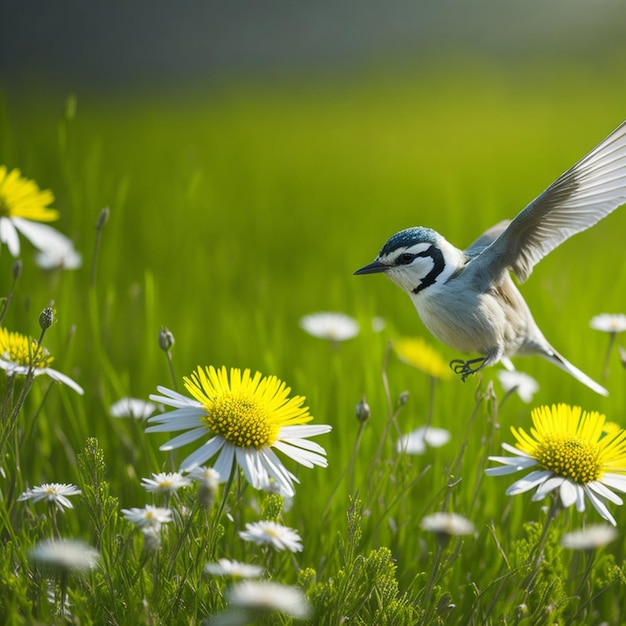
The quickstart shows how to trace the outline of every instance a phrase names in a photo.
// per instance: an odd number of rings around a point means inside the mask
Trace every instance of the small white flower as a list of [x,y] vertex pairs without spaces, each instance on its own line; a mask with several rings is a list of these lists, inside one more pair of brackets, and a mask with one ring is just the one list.
[[240,531],[239,534],[244,540],[253,542],[260,545],[269,545],[276,550],[288,550],[292,552],[300,552],[303,548],[301,538],[296,530],[289,528],[272,521],[261,521],[253,523],[246,523],[246,531]]
[[474,524],[469,520],[463,516],[455,513],[438,512],[422,518],[421,527],[425,530],[436,534],[452,536],[453,535],[468,535],[473,533],[475,529]]
[[43,566],[64,571],[72,571],[78,573],[87,572],[97,566],[100,556],[97,550],[78,540],[45,540],[37,543],[29,552],[29,558],[40,565]]
[[450,440],[451,434],[447,430],[430,426],[423,426],[416,429],[410,433],[401,437],[397,443],[397,452],[413,455],[420,455],[424,453],[427,446],[438,447],[445,445]]
[[220,474],[214,469],[201,466],[195,468],[189,472],[188,477],[199,483],[198,492],[198,499],[201,505],[207,509],[211,507],[217,495],[220,481]]
[[213,485],[217,490],[220,480],[220,474],[214,469],[201,466],[195,468],[188,473],[188,477],[198,482]]
[[157,531],[160,530],[162,524],[172,522],[172,510],[151,505],[147,505],[143,508],[122,509],[121,512],[125,519],[126,519],[138,527],[144,529],[149,528]]
[[590,325],[591,328],[602,332],[613,333],[620,333],[626,330],[626,315],[622,314],[600,314],[591,318]]
[[306,600],[305,594],[300,588],[267,581],[242,581],[232,585],[226,592],[227,599],[232,606],[249,611],[255,614],[261,612],[278,612],[297,619],[307,619],[311,613],[311,609]]
[[146,490],[147,492],[156,493],[163,493],[171,495],[177,492],[179,489],[191,485],[191,480],[190,479],[177,472],[163,472],[157,474],[153,473],[151,478],[142,478],[142,485]]
[[143,401],[145,400],[129,397],[125,397],[115,402],[109,409],[111,416],[116,418],[129,417],[139,420],[147,419],[149,417],[157,410],[157,405],[151,402]]
[[564,534],[561,540],[561,545],[566,548],[581,550],[590,550],[602,547],[615,540],[619,533],[615,527],[604,524],[592,524],[583,529]]
[[225,558],[220,558],[217,563],[207,563],[205,567],[205,571],[210,574],[221,576],[228,576],[236,578],[256,578],[260,577],[263,571],[263,567],[256,565],[243,563]]
[[498,378],[505,392],[515,391],[523,402],[528,403],[532,401],[532,397],[539,389],[539,385],[536,380],[527,374],[516,370],[499,370],[497,373]]
[[55,504],[60,511],[73,508],[73,506],[67,496],[80,495],[82,491],[74,485],[70,484],[50,483],[46,483],[27,490],[19,496],[18,501],[32,500],[34,502],[45,500],[50,503]]
[[303,316],[300,320],[300,324],[301,328],[311,335],[319,338],[331,340],[336,343],[350,339],[359,334],[359,324],[355,319],[343,313],[333,312],[319,312]]

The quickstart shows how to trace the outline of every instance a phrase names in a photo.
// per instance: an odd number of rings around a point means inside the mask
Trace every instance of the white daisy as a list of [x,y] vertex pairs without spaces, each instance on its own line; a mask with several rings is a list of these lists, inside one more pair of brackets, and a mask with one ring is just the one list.
[[220,558],[217,563],[207,563],[205,567],[205,571],[210,574],[220,576],[226,576],[236,578],[256,578],[260,577],[263,571],[263,567],[257,565],[242,563],[238,561],[224,558]]
[[147,492],[171,495],[175,493],[181,488],[191,485],[190,479],[177,472],[162,472],[157,474],[153,473],[151,478],[142,478],[141,483]]
[[311,608],[307,602],[304,592],[299,588],[268,581],[242,581],[232,585],[226,592],[226,597],[229,603],[234,607],[248,611],[255,615],[267,612],[277,612],[298,619],[307,619],[311,614]]
[[151,416],[157,409],[157,405],[151,402],[148,402],[142,399],[128,397],[124,397],[112,404],[109,409],[111,416],[116,418],[129,417],[139,420],[144,420]]
[[358,335],[360,329],[357,321],[353,318],[343,313],[335,312],[320,312],[311,314],[302,317],[299,323],[302,329],[312,336],[324,339],[330,340],[336,343],[350,339]]
[[261,545],[269,545],[277,551],[288,550],[292,552],[299,552],[303,550],[302,540],[297,531],[272,521],[261,521],[253,523],[246,523],[246,531],[240,531],[239,534],[242,539]]
[[593,317],[590,322],[590,328],[603,332],[612,333],[620,333],[626,330],[626,314],[600,314]]
[[138,527],[144,529],[152,529],[159,532],[161,525],[172,522],[172,510],[151,505],[147,505],[143,508],[122,509],[121,512],[125,519],[126,519]]
[[99,561],[100,555],[96,549],[91,547],[79,540],[62,540],[44,540],[37,543],[29,552],[29,558],[41,566],[64,571],[71,571],[77,573],[85,573],[95,568]]
[[181,471],[189,471],[218,455],[213,467],[220,474],[220,481],[226,482],[237,465],[241,467],[249,484],[258,489],[269,489],[273,480],[277,485],[282,496],[293,496],[295,492],[293,482],[300,482],[282,463],[273,450],[278,450],[305,467],[327,466],[324,448],[308,438],[330,432],[331,425],[307,425],[312,418],[303,404],[304,398],[300,396],[289,397],[290,389],[274,376],[264,377],[258,372],[252,376],[249,370],[230,369],[230,375],[224,366],[218,370],[212,367],[200,368],[189,377],[184,378],[185,386],[195,400],[163,387],[157,387],[163,396],[152,395],[151,400],[176,408],[173,411],[152,417],[147,421],[155,425],[147,428],[145,432],[186,431],[159,448],[168,451],[204,438],[204,443],[181,463]]
[[73,508],[73,505],[67,497],[81,494],[81,490],[73,484],[46,483],[27,490],[18,497],[18,501],[32,500],[34,502],[44,500],[52,504],[55,504],[60,511]]
[[498,378],[505,392],[515,391],[523,402],[528,403],[532,401],[532,397],[539,389],[539,385],[536,380],[527,374],[516,370],[499,370],[497,373]]
[[614,527],[603,524],[592,524],[583,529],[574,531],[564,534],[561,540],[561,545],[566,548],[578,550],[593,550],[604,546],[617,539],[619,533]]
[[421,522],[421,527],[425,530],[439,535],[456,536],[473,534],[475,530],[474,524],[469,520],[460,514],[443,512],[437,512],[424,517]]
[[81,395],[85,392],[80,385],[64,374],[48,366],[54,360],[46,348],[42,346],[37,347],[36,340],[16,332],[8,331],[5,327],[0,327],[0,368],[6,371],[8,376],[26,376],[31,370],[34,376],[46,375],[55,381],[63,383]]
[[53,250],[67,245],[68,238],[48,225],[42,223],[56,220],[59,216],[58,211],[47,206],[55,200],[51,190],[40,190],[38,186],[34,181],[22,177],[18,169],[9,170],[3,164],[0,168],[0,242],[6,244],[12,256],[17,257],[20,253],[20,242],[18,232],[28,239],[35,247],[41,250]]
[[531,500],[539,501],[555,490],[559,492],[562,505],[568,507],[575,504],[578,511],[585,511],[585,497],[589,500],[600,515],[611,524],[617,524],[606,506],[605,499],[620,506],[624,501],[612,491],[626,492],[626,431],[619,429],[606,433],[605,428],[605,417],[597,412],[584,412],[579,408],[562,404],[549,407],[545,406],[532,410],[533,427],[528,435],[523,429],[511,429],[517,441],[516,447],[503,443],[503,448],[515,456],[488,457],[492,460],[503,465],[485,470],[488,475],[505,475],[532,468],[531,472],[511,485],[506,491],[507,495],[516,495],[537,488]]
[[398,452],[413,455],[420,455],[424,453],[427,446],[436,447],[442,446],[449,442],[451,436],[450,432],[444,429],[430,426],[423,426],[416,429],[410,433],[401,437],[398,441],[396,447]]

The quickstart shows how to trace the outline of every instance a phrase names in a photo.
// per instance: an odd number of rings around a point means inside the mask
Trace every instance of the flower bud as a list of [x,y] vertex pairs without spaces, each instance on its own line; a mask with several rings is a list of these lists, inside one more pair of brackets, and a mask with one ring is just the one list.
[[42,330],[46,330],[52,326],[55,322],[57,318],[56,314],[56,310],[51,306],[44,308],[39,317],[39,325]]
[[356,406],[356,415],[357,419],[360,423],[364,423],[369,419],[371,415],[371,411],[369,406],[366,400],[364,395],[363,397]]
[[173,346],[175,342],[175,338],[171,331],[165,327],[161,327],[159,334],[159,346],[162,350],[166,352],[170,350]]

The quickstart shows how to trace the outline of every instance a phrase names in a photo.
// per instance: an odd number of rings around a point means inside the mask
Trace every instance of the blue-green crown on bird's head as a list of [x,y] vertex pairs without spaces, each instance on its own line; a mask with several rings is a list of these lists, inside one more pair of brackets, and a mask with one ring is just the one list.
[[379,258],[384,257],[401,248],[408,248],[419,243],[436,244],[441,240],[441,236],[434,230],[426,227],[419,226],[405,229],[398,232],[391,237],[383,246],[378,256]]

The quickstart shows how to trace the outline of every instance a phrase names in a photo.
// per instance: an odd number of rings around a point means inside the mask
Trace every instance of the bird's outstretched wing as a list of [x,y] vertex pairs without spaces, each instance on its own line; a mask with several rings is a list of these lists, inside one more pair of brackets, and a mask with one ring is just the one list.
[[506,229],[471,262],[475,270],[479,270],[485,281],[497,280],[506,269],[511,269],[521,281],[526,281],[535,264],[569,237],[590,227],[626,202],[626,122],[624,122],[593,150],[562,175],[513,219]]
[[512,220],[506,219],[496,224],[487,230],[464,251],[467,256],[472,257],[476,256],[484,250],[488,246],[492,244],[504,231]]

